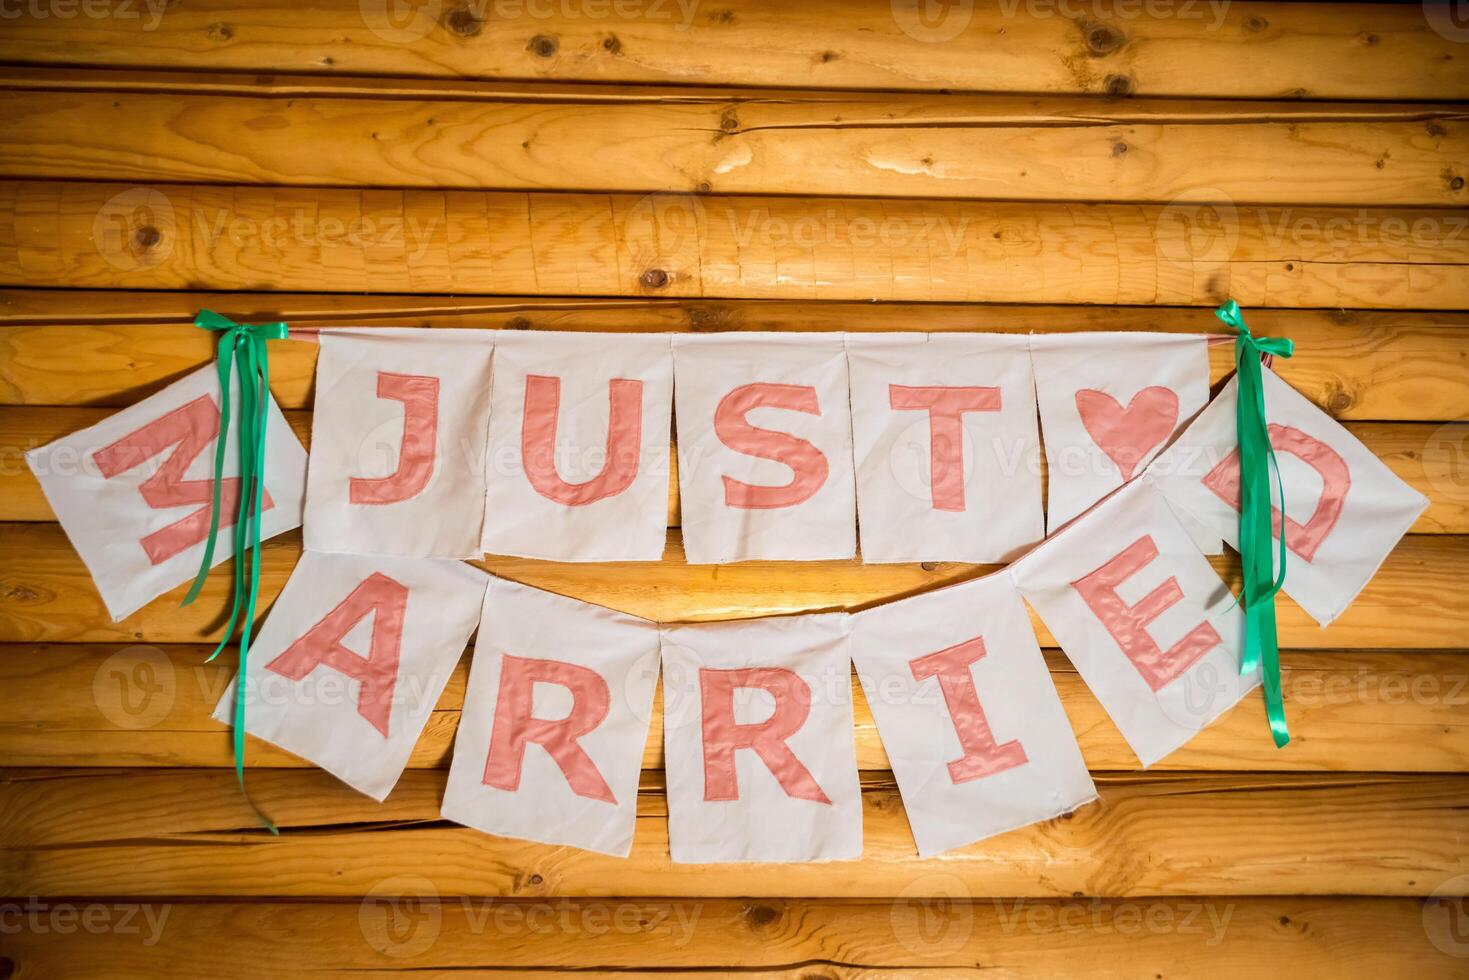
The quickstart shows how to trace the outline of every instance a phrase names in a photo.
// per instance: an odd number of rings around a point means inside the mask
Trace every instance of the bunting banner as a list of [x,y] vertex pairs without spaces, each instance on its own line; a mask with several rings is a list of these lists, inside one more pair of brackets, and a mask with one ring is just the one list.
[[525,332],[502,332],[495,348],[489,488],[485,502],[484,551],[563,561],[652,561],[662,557],[666,537],[671,451],[672,351],[668,336]]
[[936,855],[1006,831],[1067,813],[1096,798],[1095,789],[1054,687],[1021,598],[1008,572],[1001,573],[857,613],[852,618],[852,657],[894,773],[920,856]]
[[848,617],[842,614],[820,614],[731,622],[665,627],[662,636],[665,760],[671,858],[685,863],[797,861],[826,861],[861,857],[862,800],[854,747]]
[[[381,802],[396,783],[475,626],[488,576],[458,561],[329,554],[305,551],[250,649],[245,672],[244,730],[315,764],[367,795]],[[236,723],[237,693],[233,683],[219,702],[213,717],[227,724]]]
[[959,561],[1005,563],[1038,542],[1043,534],[1035,389],[1026,336],[969,334],[873,334],[847,337],[861,551],[865,562]]
[[[1261,364],[1293,353],[1289,339],[1253,337],[1235,305],[1217,312],[1234,333],[1237,373],[1211,402],[1206,334],[598,334],[345,328],[315,331],[320,346],[310,460],[268,392],[267,340],[287,337],[286,324],[239,324],[207,311],[196,322],[221,336],[221,359],[96,425],[29,452],[26,459],[116,619],[237,552],[245,554],[222,647],[242,624],[241,674],[214,714],[235,727],[239,778],[248,733],[319,766],[376,800],[392,791],[470,636],[479,628],[442,811],[444,819],[484,832],[625,857],[634,846],[639,776],[649,743],[664,747],[670,856],[677,862],[832,861],[860,856],[863,808],[854,731],[854,667],[921,853],[935,855],[1083,807],[1096,793],[1026,610],[1027,603],[1145,767],[1158,763],[1263,683],[1264,721],[1278,746],[1289,742],[1275,628],[1276,593],[1282,590],[1324,625],[1344,613],[1427,503],[1345,429]],[[670,517],[678,519],[687,563],[853,559],[869,562],[1010,563],[979,578],[861,610],[694,624],[658,623],[493,577],[458,560],[489,553],[571,563],[662,560]],[[257,541],[304,523],[305,553],[251,643],[259,579]],[[1233,596],[1205,553],[1224,540],[1241,552],[1246,589]],[[245,395],[220,396],[234,363]],[[661,674],[662,731],[653,726]]]
[[304,537],[307,549],[330,552],[453,558],[478,557],[486,489],[485,464],[494,333],[486,331],[436,331],[378,328],[359,332],[325,331],[320,334]]
[[625,857],[630,852],[636,820],[638,785],[658,677],[660,648],[657,623],[494,578],[485,593],[475,653],[442,809],[443,818],[487,832]]
[[1206,335],[1132,333],[1056,333],[1031,335],[1030,342],[1048,465],[1047,508],[1048,530],[1060,528],[1139,473],[1209,399],[1209,367]]
[[[68,537],[85,564],[113,620],[120,621],[155,598],[194,578],[210,540],[215,455],[219,444],[221,387],[215,367],[207,366],[90,427],[28,452],[25,459]],[[307,465],[306,453],[272,397],[267,404],[266,475],[259,521],[262,540],[301,525]],[[231,451],[223,455],[219,527],[233,531],[240,500],[240,458]],[[232,532],[216,545],[209,564],[216,566],[235,555]],[[237,389],[230,395],[234,416],[238,419],[241,396]]]

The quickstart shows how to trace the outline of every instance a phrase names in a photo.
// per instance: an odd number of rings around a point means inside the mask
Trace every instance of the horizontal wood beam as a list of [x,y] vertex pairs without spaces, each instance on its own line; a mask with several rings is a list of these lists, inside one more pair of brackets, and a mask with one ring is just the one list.
[[410,875],[385,881],[364,900],[349,902],[17,902],[17,910],[49,925],[57,909],[97,910],[93,919],[116,926],[61,935],[38,929],[7,937],[7,953],[20,976],[141,978],[167,980],[227,975],[236,980],[269,980],[288,975],[351,979],[417,972],[493,976],[523,969],[541,977],[698,976],[850,979],[939,971],[946,977],[1043,976],[1184,976],[1204,980],[1275,974],[1368,980],[1410,975],[1421,980],[1459,976],[1463,961],[1433,943],[1439,924],[1416,899],[1272,897],[1101,899],[966,899],[942,876],[895,901],[757,899],[510,899],[440,898],[427,880]]
[[[0,756],[13,766],[226,767],[234,765],[228,729],[209,718],[236,669],[235,650],[206,663],[211,648],[200,645],[60,645],[12,644],[0,648]],[[1469,772],[1469,657],[1462,652],[1446,653],[1285,651],[1282,680],[1293,739],[1287,749],[1277,750],[1266,734],[1262,696],[1258,691],[1153,769],[1180,771],[1296,771]],[[1136,758],[1064,656],[1048,650],[1047,661],[1089,767],[1097,771],[1137,770]],[[470,657],[459,662],[408,762],[411,768],[446,768],[461,713]],[[862,770],[887,770],[890,765],[862,689],[853,678],[856,760]],[[251,768],[302,768],[310,763],[252,737],[247,754]],[[660,689],[643,758],[644,768],[659,769],[664,765]]]
[[300,79],[241,79],[232,95],[216,77],[146,75],[149,91],[119,91],[118,74],[67,71],[52,82],[13,70],[0,75],[0,177],[15,178],[341,187],[714,194],[784,194],[1012,200],[1308,205],[1463,206],[1469,199],[1469,116],[1456,106],[1199,102],[914,95],[776,92],[587,92],[574,86],[523,93],[458,84],[439,96],[387,79],[349,91]]
[[1189,305],[1214,306],[1231,296],[1246,307],[1469,309],[1469,212],[1459,210],[1236,206],[1217,204],[1132,205],[860,199],[281,188],[0,181],[0,286],[57,287],[611,296]]
[[36,64],[509,79],[930,90],[1089,93],[1282,98],[1462,99],[1469,95],[1469,78],[1452,21],[1427,19],[1419,5],[1237,2],[1138,5],[980,2],[935,9],[905,0],[818,0],[794,5],[773,0],[730,0],[714,5],[686,2],[548,3],[490,0],[398,7],[352,1],[204,0],[166,8],[148,3],[127,8],[135,16],[61,17],[21,5],[0,36],[0,61]]
[[708,866],[675,864],[668,857],[666,803],[657,774],[645,774],[632,856],[625,859],[495,837],[439,820],[445,773],[411,769],[384,803],[373,802],[317,770],[258,770],[248,776],[251,796],[282,830],[276,838],[257,825],[230,770],[42,770],[17,770],[0,777],[0,893],[16,895],[361,896],[398,874],[421,877],[442,896],[574,897],[613,894],[636,897],[842,896],[880,898],[932,893],[938,875],[971,895],[1028,897],[1359,894],[1426,895],[1469,868],[1464,810],[1469,804],[1469,776],[1252,774],[1108,776],[1099,780],[1100,800],[1069,815],[1012,832],[936,858],[918,860],[898,793],[887,780],[869,775],[864,781],[864,856],[862,861],[807,864],[727,864],[711,875]]
[[[1415,533],[1469,534],[1469,482],[1462,473],[1464,451],[1469,448],[1469,423],[1439,425],[1424,423],[1348,423],[1348,429],[1405,481],[1430,498],[1431,504],[1411,530]],[[47,522],[57,520],[35,477],[24,460],[24,452],[101,421],[113,412],[106,408],[0,406],[0,522]],[[668,527],[680,526],[677,451],[670,454]],[[303,444],[310,447],[311,412],[292,410],[285,415]],[[1040,458],[1042,484],[1046,478],[1046,463]]]
[[[0,404],[71,405],[128,405],[214,357],[212,339],[190,324],[197,310],[206,306],[245,321],[285,319],[298,326],[382,325],[548,330],[710,332],[733,330],[959,331],[1040,332],[1087,330],[1215,331],[1220,324],[1207,310],[1189,308],[629,299],[625,300],[518,297],[474,299],[445,297],[0,290]],[[1251,309],[1246,315],[1257,334],[1292,337],[1299,354],[1275,362],[1274,369],[1329,413],[1340,419],[1449,421],[1469,418],[1469,315],[1457,313]],[[309,407],[317,348],[312,343],[271,345],[272,387],[286,409]],[[1218,382],[1234,369],[1231,347],[1211,349],[1212,380]]]
[[[507,579],[660,621],[700,621],[863,607],[983,575],[997,567],[950,563],[864,565],[857,561],[749,562],[717,566],[684,564],[680,533],[671,530],[664,559],[653,563],[584,564],[492,557],[473,563]],[[191,643],[216,638],[226,614],[231,581],[227,570],[215,571],[195,603],[179,608],[186,586],[180,586],[117,624],[111,621],[82,562],[57,524],[0,524],[0,642],[98,642]],[[1396,648],[1434,650],[1460,649],[1469,626],[1468,536],[1410,535],[1402,541],[1349,609],[1324,630],[1286,597],[1278,602],[1281,646],[1302,649]],[[262,548],[260,608],[268,609],[300,556],[300,534],[292,532],[267,541]],[[1217,570],[1237,588],[1237,561],[1224,557],[1212,559]],[[1038,620],[1034,621],[1043,645],[1056,645]]]

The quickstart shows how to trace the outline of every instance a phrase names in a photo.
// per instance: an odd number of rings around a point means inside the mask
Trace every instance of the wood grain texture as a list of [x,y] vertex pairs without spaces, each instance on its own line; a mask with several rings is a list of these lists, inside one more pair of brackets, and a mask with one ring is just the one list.
[[[136,926],[75,934],[65,942],[25,934],[6,943],[19,977],[101,977],[146,980],[227,976],[240,980],[269,980],[286,975],[377,980],[412,973],[476,977],[627,977],[656,962],[659,976],[728,975],[736,965],[740,976],[833,980],[896,974],[1010,979],[1037,976],[1238,978],[1283,973],[1351,979],[1458,977],[1462,961],[1432,945],[1422,903],[1413,899],[1265,898],[1098,900],[902,898],[895,901],[746,899],[577,899],[561,900],[439,899],[414,876],[358,902],[299,903],[269,902],[151,903],[141,910],[113,902],[87,903],[97,921]],[[865,971],[858,963],[884,964]]]
[[1099,800],[1072,813],[930,859],[918,860],[898,793],[886,778],[864,778],[864,853],[861,861],[808,864],[728,864],[718,869],[673,863],[667,855],[666,802],[657,774],[645,774],[632,855],[622,859],[486,835],[439,820],[444,772],[411,769],[381,805],[314,770],[260,770],[250,773],[251,796],[282,830],[278,839],[256,825],[230,770],[209,770],[19,770],[0,781],[0,892],[20,895],[361,896],[397,874],[420,876],[442,895],[704,897],[839,895],[857,898],[960,894],[1016,897],[1353,894],[1426,895],[1469,868],[1469,828],[1462,816],[1469,799],[1469,777],[1416,775],[1109,775],[1098,780]]
[[383,3],[204,0],[167,8],[130,4],[131,16],[61,18],[36,15],[23,5],[0,36],[0,58],[9,62],[158,68],[695,84],[1167,95],[1275,98],[1452,99],[1469,97],[1469,70],[1452,31],[1436,33],[1416,5],[1263,3],[1122,5],[980,2],[937,9],[904,0],[820,0],[794,5],[773,0],[733,0],[715,5],[667,2],[535,4],[512,2],[416,5],[397,9]]
[[0,177],[339,187],[821,195],[1058,201],[1197,202],[1297,205],[1462,206],[1469,198],[1469,115],[1454,106],[1201,102],[911,95],[593,90],[577,87],[523,91],[456,85],[436,99],[382,81],[368,95],[298,79],[241,80],[245,94],[224,93],[216,75],[202,93],[185,77],[160,74],[150,80],[160,91],[119,91],[118,74],[72,72],[57,79],[58,92],[29,73],[0,81]]
[[[1348,423],[1346,427],[1398,476],[1430,499],[1429,506],[1410,531],[1414,533],[1445,534],[1469,534],[1469,473],[1463,472],[1469,447],[1469,424],[1383,423]],[[57,520],[24,456],[27,451],[100,422],[113,413],[107,409],[59,407],[38,408],[0,405],[0,522],[49,522]],[[680,527],[677,444],[670,454],[668,527]],[[312,413],[292,410],[284,414],[298,437],[309,449]],[[1039,461],[1043,487],[1048,475],[1043,456]]]
[[1183,202],[1147,205],[653,195],[226,187],[13,181],[0,183],[0,245],[0,285],[62,287],[626,296],[1191,305],[1216,305],[1231,296],[1245,306],[1450,309],[1469,308],[1469,212],[1457,210],[1290,208]]
[[[208,647],[193,645],[20,645],[0,646],[0,753],[13,766],[232,767],[230,733],[209,718],[236,669],[235,649],[207,664]],[[1450,653],[1285,651],[1282,679],[1293,740],[1281,751],[1266,737],[1262,696],[1258,691],[1154,768],[1171,771],[1310,771],[1469,772],[1469,655]],[[1058,651],[1048,651],[1047,662],[1090,769],[1097,771],[1137,770],[1135,757],[1070,664]],[[416,745],[409,767],[446,768],[462,706],[470,656],[458,665]],[[890,765],[861,687],[852,679],[857,764],[862,770],[886,770]],[[310,763],[252,737],[247,755],[251,767],[304,768]],[[659,769],[664,765],[660,689],[643,758],[644,768]]]
[[[857,561],[749,562],[717,566],[685,565],[679,533],[671,530],[663,560],[649,563],[561,563],[494,556],[472,563],[506,579],[660,621],[700,621],[863,607],[983,575],[996,567],[949,563],[864,565]],[[84,566],[57,524],[0,524],[0,642],[191,643],[213,638],[224,622],[231,579],[225,565],[211,575],[197,602],[181,609],[182,585],[120,622],[112,623]],[[1329,627],[1321,628],[1286,597],[1279,601],[1280,644],[1288,649],[1391,648],[1438,650],[1462,648],[1469,623],[1469,580],[1462,572],[1469,555],[1469,536],[1413,534],[1402,541],[1349,609]],[[300,535],[292,531],[266,542],[262,548],[260,608],[267,612],[300,554]],[[1223,557],[1211,559],[1220,573],[1237,588],[1237,562]],[[1041,645],[1054,645],[1047,629],[1033,617]]]
[[[189,324],[199,308],[209,307],[246,321],[285,319],[298,326],[397,325],[525,330],[717,332],[733,330],[959,331],[1040,332],[1083,330],[1213,331],[1220,325],[1208,310],[1181,308],[628,299],[624,300],[518,297],[467,299],[401,296],[214,294],[155,292],[83,292],[0,289],[0,404],[128,405],[212,359],[212,339]],[[1257,334],[1292,337],[1299,354],[1276,362],[1274,369],[1331,415],[1341,419],[1450,421],[1469,418],[1469,315],[1452,313],[1251,309],[1246,315]],[[272,388],[286,409],[310,407],[317,347],[308,343],[271,344]],[[1211,348],[1212,381],[1219,382],[1234,368],[1230,346]]]

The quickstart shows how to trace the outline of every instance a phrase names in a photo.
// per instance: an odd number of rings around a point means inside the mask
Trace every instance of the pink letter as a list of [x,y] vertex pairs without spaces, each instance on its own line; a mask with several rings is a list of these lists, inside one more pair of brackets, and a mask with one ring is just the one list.
[[815,388],[810,386],[764,383],[752,383],[732,390],[721,401],[716,410],[714,424],[716,435],[727,447],[744,454],[783,463],[793,470],[792,482],[778,487],[755,486],[723,476],[726,506],[744,509],[769,509],[793,506],[808,499],[821,489],[829,474],[829,465],[824,454],[811,443],[790,434],[755,427],[745,420],[746,413],[758,407],[772,407],[821,416]]
[[[785,741],[802,727],[809,714],[811,698],[809,685],[789,668],[769,668],[703,669],[699,670],[706,801],[731,801],[739,798],[734,752],[752,748],[790,797],[830,805],[830,800]],[[776,705],[771,716],[761,724],[736,724],[734,698],[735,689],[761,689],[773,696]]]
[[[1351,483],[1350,472],[1346,461],[1331,447],[1296,428],[1271,423],[1268,427],[1272,446],[1278,451],[1290,453],[1311,466],[1322,478],[1322,488],[1315,511],[1305,525],[1301,525],[1272,505],[1273,531],[1280,536],[1283,519],[1285,544],[1292,551],[1309,563],[1337,522]],[[1239,455],[1236,448],[1201,480],[1219,498],[1237,510],[1241,507]]]
[[590,480],[575,484],[564,482],[557,472],[554,458],[559,411],[560,381],[558,377],[527,375],[525,389],[521,446],[524,469],[533,487],[544,497],[567,506],[585,505],[621,493],[632,484],[638,472],[642,425],[641,404],[643,382],[636,380],[612,379],[609,384],[609,421],[605,458],[600,472]]
[[397,470],[389,476],[378,478],[351,478],[349,482],[349,501],[354,504],[379,505],[404,501],[421,493],[432,476],[435,460],[440,380],[436,377],[399,374],[379,371],[376,392],[379,398],[403,402],[403,431]]
[[[162,453],[171,446],[177,447],[150,477],[138,486],[140,494],[150,509],[163,509],[197,504],[202,506],[178,521],[143,537],[139,542],[152,564],[159,565],[208,537],[213,486],[212,479],[183,480],[185,471],[218,434],[219,418],[217,403],[209,396],[204,394],[92,454],[102,476],[110,479]],[[235,524],[239,499],[239,478],[222,480],[219,525],[223,527]],[[263,510],[274,507],[268,494],[263,497]]]
[[[555,660],[523,658],[504,653],[490,745],[482,783],[511,793],[519,788],[526,744],[533,742],[541,746],[558,765],[575,795],[616,805],[616,799],[589,755],[576,742],[601,724],[608,714],[611,699],[608,686],[601,674],[583,666]],[[536,683],[557,684],[567,689],[572,695],[572,707],[566,718],[550,721],[533,718],[533,691]]]
[[962,757],[947,764],[952,783],[958,784],[998,773],[1026,763],[1028,758],[1021,744],[1016,739],[997,746],[976,691],[970,666],[986,655],[983,639],[978,637],[910,661],[910,670],[917,681],[936,676],[963,751]]
[[1208,621],[1199,623],[1165,653],[1145,628],[1184,597],[1176,577],[1170,577],[1132,606],[1126,605],[1115,589],[1158,556],[1158,548],[1150,535],[1144,535],[1097,569],[1072,584],[1152,689],[1158,691],[1175,679],[1206,653],[1223,641]]
[[956,387],[936,386],[914,387],[889,384],[890,407],[895,410],[925,410],[929,412],[931,497],[934,510],[965,511],[963,471],[963,439],[962,416],[965,412],[1001,411],[1000,389],[996,387]]
[[[305,679],[318,665],[324,665],[359,682],[358,712],[386,738],[397,676],[408,594],[408,588],[381,573],[374,573],[359,584],[346,598],[265,667],[294,681]],[[369,614],[374,615],[369,654],[365,659],[340,644],[343,637]]]

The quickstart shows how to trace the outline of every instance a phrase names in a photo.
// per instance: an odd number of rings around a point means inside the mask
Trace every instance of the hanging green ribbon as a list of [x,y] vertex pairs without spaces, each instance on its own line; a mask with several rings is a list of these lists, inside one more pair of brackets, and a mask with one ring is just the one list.
[[[232,368],[236,368],[239,381],[239,415],[236,438],[240,472],[237,511],[233,527],[234,582],[231,610],[221,641],[207,659],[212,662],[229,643],[238,623],[241,629],[233,731],[234,756],[237,779],[243,793],[246,684],[246,662],[256,610],[260,572],[261,514],[263,510],[265,447],[269,400],[269,372],[266,340],[287,338],[287,323],[240,324],[209,310],[200,310],[194,321],[198,328],[219,333],[216,362],[220,391],[220,421],[214,461],[213,488],[209,534],[199,570],[182,604],[187,606],[197,598],[213,564],[222,511],[223,473],[231,424],[231,392]],[[278,830],[250,803],[259,818],[273,834]]]
[[1215,311],[1216,317],[1234,330],[1237,390],[1236,421],[1241,486],[1239,546],[1243,569],[1243,589],[1240,601],[1245,615],[1244,650],[1240,666],[1241,675],[1261,669],[1271,735],[1277,747],[1283,747],[1290,739],[1285,716],[1279,662],[1275,599],[1285,580],[1287,551],[1283,533],[1280,537],[1278,551],[1272,547],[1273,531],[1271,472],[1275,474],[1282,519],[1285,512],[1283,487],[1268,428],[1263,387],[1263,355],[1291,357],[1295,344],[1287,338],[1256,338],[1251,334],[1235,301],[1231,300]]

